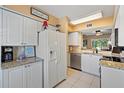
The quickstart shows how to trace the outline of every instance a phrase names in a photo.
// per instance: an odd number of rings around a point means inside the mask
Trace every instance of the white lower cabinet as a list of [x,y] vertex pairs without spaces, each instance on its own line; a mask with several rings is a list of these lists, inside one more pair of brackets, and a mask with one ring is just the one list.
[[81,57],[81,65],[82,71],[87,72],[91,74],[93,74],[99,76],[100,76],[99,69],[100,67],[98,62],[100,61],[98,60],[102,58],[102,56],[100,56],[89,54],[82,54]]
[[114,68],[105,67],[101,66],[101,87],[104,88],[124,88],[124,70],[122,70]]
[[24,81],[23,72],[24,67],[22,66],[18,67],[17,67],[3,70],[3,87],[6,88],[24,88],[22,87],[26,84],[23,83],[26,83],[22,81]]
[[42,85],[42,62],[38,62],[40,63],[34,63],[22,66],[20,66],[8,69],[3,70],[3,87],[6,88],[40,88],[44,87]]
[[0,69],[0,88],[2,88],[2,71]]
[[42,88],[42,82],[43,84],[42,79],[42,64],[40,63],[31,63],[33,64],[26,65],[24,71],[24,73],[26,85],[27,88]]

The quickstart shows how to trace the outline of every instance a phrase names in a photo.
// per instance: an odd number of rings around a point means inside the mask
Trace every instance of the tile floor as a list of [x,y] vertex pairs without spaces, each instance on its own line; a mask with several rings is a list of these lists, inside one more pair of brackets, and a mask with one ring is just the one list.
[[66,80],[62,82],[58,85],[57,84],[56,88],[99,88],[100,86],[100,78],[96,76],[85,73],[80,71],[69,68],[68,69],[68,73],[67,71],[68,75],[68,76]]

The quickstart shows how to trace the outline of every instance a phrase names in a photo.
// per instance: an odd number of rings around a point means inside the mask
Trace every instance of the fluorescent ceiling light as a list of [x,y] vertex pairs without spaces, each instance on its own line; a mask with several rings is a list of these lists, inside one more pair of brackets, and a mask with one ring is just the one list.
[[104,34],[99,30],[96,31],[96,36],[99,36]]
[[86,22],[90,21],[101,18],[103,17],[101,12],[94,14],[80,19],[73,21],[71,21],[71,24],[75,24],[74,25]]

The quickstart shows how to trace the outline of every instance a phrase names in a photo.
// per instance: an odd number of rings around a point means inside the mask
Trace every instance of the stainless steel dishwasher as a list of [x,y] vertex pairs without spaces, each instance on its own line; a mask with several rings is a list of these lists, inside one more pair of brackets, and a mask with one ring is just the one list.
[[81,54],[79,53],[71,53],[70,60],[70,67],[73,68],[78,69],[76,70],[81,70]]

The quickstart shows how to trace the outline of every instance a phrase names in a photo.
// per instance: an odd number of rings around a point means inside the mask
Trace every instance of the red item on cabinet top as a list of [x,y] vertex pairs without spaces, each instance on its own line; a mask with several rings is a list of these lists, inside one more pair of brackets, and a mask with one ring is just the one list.
[[43,21],[43,25],[44,27],[48,27],[48,23],[45,19],[45,21]]

